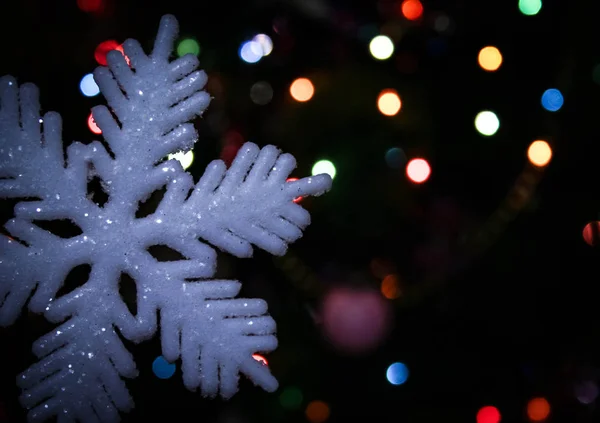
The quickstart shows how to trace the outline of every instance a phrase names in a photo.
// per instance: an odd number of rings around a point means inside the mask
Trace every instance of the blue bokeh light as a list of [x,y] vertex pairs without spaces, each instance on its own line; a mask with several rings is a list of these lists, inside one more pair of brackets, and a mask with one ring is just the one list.
[[100,92],[100,90],[94,79],[93,74],[89,73],[84,76],[81,80],[80,85],[80,89],[83,95],[90,97],[97,96]]
[[388,150],[385,155],[385,159],[386,163],[390,168],[399,169],[405,165],[407,158],[405,154],[402,149],[397,147],[393,147]]
[[561,109],[564,103],[564,99],[562,93],[557,89],[552,88],[545,91],[542,96],[541,102],[543,107],[547,110],[553,112],[557,111]]
[[259,42],[255,41],[248,41],[243,43],[239,51],[240,58],[244,61],[248,63],[255,63],[259,61],[263,57],[264,53],[263,48]]
[[168,379],[174,375],[176,369],[176,365],[168,362],[163,356],[158,356],[154,361],[152,365],[152,369],[154,373],[158,378],[163,379]]
[[407,366],[403,363],[397,362],[390,365],[387,370],[386,375],[387,379],[391,384],[396,385],[400,385],[406,382],[408,378],[409,372]]

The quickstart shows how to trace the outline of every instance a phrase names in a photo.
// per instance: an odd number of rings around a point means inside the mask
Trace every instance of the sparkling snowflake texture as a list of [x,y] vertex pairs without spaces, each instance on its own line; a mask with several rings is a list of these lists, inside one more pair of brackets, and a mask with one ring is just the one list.
[[[109,149],[97,140],[88,144],[72,142],[63,155],[60,116],[52,111],[40,117],[37,87],[29,83],[19,87],[11,76],[0,79],[0,197],[30,199],[18,203],[5,228],[10,236],[0,235],[0,325],[8,326],[16,320],[25,304],[59,326],[33,343],[33,353],[41,360],[17,377],[23,392],[20,399],[32,423],[56,417],[59,422],[113,422],[134,405],[123,379],[137,376],[133,357],[117,335],[137,343],[149,339],[160,329],[162,355],[171,362],[181,359],[183,382],[189,390],[199,389],[204,396],[230,398],[237,390],[240,373],[267,391],[275,391],[278,385],[267,366],[253,359],[252,353],[273,351],[277,346],[276,327],[262,299],[234,299],[241,287],[237,280],[214,280],[217,248],[238,257],[251,257],[254,245],[275,255],[285,254],[287,245],[298,239],[310,221],[309,213],[292,200],[300,196],[319,195],[329,190],[332,180],[327,174],[286,182],[296,163],[293,157],[269,145],[261,149],[249,142],[242,146],[229,170],[220,160],[211,162],[197,184],[176,160],[164,161],[167,154],[190,150],[198,138],[191,120],[203,113],[211,99],[203,89],[207,79],[193,54],[169,61],[177,33],[177,22],[171,15],[162,18],[152,54],[146,56],[137,40],[127,40],[123,47],[130,64],[118,50],[108,53],[108,68],[99,67],[93,75],[110,108],[98,105],[92,112]],[[83,263],[92,266],[88,281],[68,294],[56,296],[70,270]],[[41,228],[35,222],[68,219],[80,228],[82,234],[66,239]],[[129,275],[137,285],[137,312],[132,315],[118,292],[121,273]],[[139,204],[157,190],[166,187],[166,193],[154,213],[144,218],[134,217]],[[110,199],[101,207],[88,196],[87,181],[98,176]],[[161,262],[147,251],[153,245],[165,245],[181,253],[185,260]]]

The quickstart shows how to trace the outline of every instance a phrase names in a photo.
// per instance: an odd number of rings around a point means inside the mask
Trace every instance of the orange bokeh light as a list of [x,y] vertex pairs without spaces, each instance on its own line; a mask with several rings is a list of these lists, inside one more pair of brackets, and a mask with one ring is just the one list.
[[[300,202],[303,198],[302,196],[298,196],[300,197],[296,197],[293,201],[296,203]],[[288,182],[293,182],[298,180],[298,178],[289,178],[285,181]]]
[[308,405],[306,409],[306,415],[308,420],[312,423],[323,423],[328,419],[330,415],[330,411],[329,407],[325,402],[321,401],[311,401]]
[[91,112],[88,118],[88,126],[91,131],[95,134],[101,134],[102,132],[103,131],[99,128],[94,119],[92,114]]
[[532,143],[529,147],[527,153],[529,161],[534,165],[538,167],[543,167],[547,165],[551,161],[552,155],[552,150],[549,144],[545,141],[541,140],[537,140]]
[[290,93],[293,98],[297,101],[301,102],[305,102],[309,100],[313,97],[315,91],[314,86],[310,80],[306,78],[298,78],[291,84],[290,89]]
[[125,54],[123,45],[122,44],[120,45],[114,49],[120,52],[124,56],[126,63],[130,66],[131,66],[130,59]]
[[530,420],[534,422],[540,422],[544,420],[549,416],[550,412],[550,406],[548,402],[545,398],[535,398],[530,400],[527,406],[527,414]]
[[492,46],[488,46],[480,50],[478,57],[478,62],[481,67],[485,70],[490,72],[498,70],[501,65],[503,60],[502,56],[500,52],[497,48]]
[[400,110],[402,106],[401,100],[399,96],[395,90],[388,89],[381,92],[378,98],[377,103],[379,111],[383,114],[387,116],[393,116],[397,114]]
[[401,294],[400,283],[398,276],[395,274],[388,274],[383,280],[381,284],[381,291],[384,297],[388,299],[395,299],[399,298]]
[[266,358],[259,354],[253,354],[252,356],[256,361],[260,362],[265,365],[268,365],[268,362]]
[[418,183],[422,183],[426,181],[429,177],[431,173],[431,169],[429,163],[425,159],[419,158],[415,158],[410,161],[407,165],[406,169],[406,173],[409,179],[413,182]]
[[422,3],[418,0],[404,0],[401,5],[401,11],[404,17],[409,20],[418,20],[422,16],[423,12],[423,7]]

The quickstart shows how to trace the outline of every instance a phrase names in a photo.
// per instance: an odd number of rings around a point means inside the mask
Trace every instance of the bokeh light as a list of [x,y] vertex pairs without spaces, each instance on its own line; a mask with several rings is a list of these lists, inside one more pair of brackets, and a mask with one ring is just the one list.
[[542,96],[541,101],[543,108],[549,111],[553,112],[557,111],[561,109],[564,103],[564,98],[561,92],[557,89],[552,88],[545,91]]
[[303,395],[299,388],[293,387],[286,387],[282,392],[279,397],[279,401],[282,407],[293,410],[298,409],[301,405],[303,401]]
[[94,79],[93,74],[89,73],[82,78],[80,82],[80,90],[84,96],[91,97],[98,95],[100,92],[100,90]]
[[425,159],[419,158],[414,159],[410,160],[406,167],[406,172],[407,176],[412,182],[417,183],[422,183],[426,181],[429,177],[431,173],[431,169],[429,163]]
[[329,175],[333,180],[336,175],[336,169],[334,165],[331,161],[327,160],[319,160],[313,165],[312,170],[312,176],[325,173]]
[[583,404],[588,405],[594,403],[598,397],[599,391],[598,387],[595,382],[591,380],[587,380],[577,384],[575,387],[575,395],[579,402]]
[[518,4],[520,12],[525,15],[532,16],[538,14],[542,7],[542,0],[519,0],[519,4]]
[[268,35],[264,34],[257,34],[253,39],[253,41],[258,43],[261,47],[263,56],[267,56],[272,52],[273,48],[273,43],[271,39]]
[[391,328],[393,314],[390,303],[383,298],[379,291],[365,288],[333,287],[323,298],[321,306],[322,329],[327,340],[341,353],[352,355],[358,355],[371,352],[385,340]]
[[299,78],[294,80],[290,86],[290,94],[296,101],[301,102],[305,102],[309,100],[313,97],[315,91],[314,86],[310,80],[306,78]]
[[307,418],[309,422],[314,423],[321,423],[326,422],[330,415],[330,409],[326,402],[316,400],[318,401],[311,401],[308,405],[305,412]]
[[387,116],[393,116],[397,114],[400,110],[402,105],[401,100],[399,96],[395,90],[389,90],[389,89],[381,92],[378,97],[377,104],[379,111],[383,114]]
[[94,119],[92,113],[90,113],[87,122],[89,130],[95,134],[101,134],[102,132],[103,131],[99,128]]
[[250,92],[250,97],[253,103],[260,105],[266,105],[272,100],[273,96],[273,90],[271,86],[268,82],[264,81],[259,81],[252,85]]
[[192,150],[189,151],[185,152],[182,151],[168,155],[168,160],[170,160],[174,159],[179,161],[185,171],[192,163],[194,159],[194,154]]
[[541,167],[547,166],[552,157],[552,150],[550,146],[546,141],[540,140],[536,140],[530,144],[527,153],[528,158],[531,163],[536,166]]
[[381,60],[385,60],[391,57],[394,51],[394,44],[392,40],[388,37],[384,35],[379,35],[374,37],[371,41],[369,45],[369,49],[372,56],[376,59]]
[[387,165],[391,168],[395,169],[399,169],[404,166],[407,160],[406,155],[402,149],[398,147],[394,147],[387,150],[385,154],[385,160]]
[[388,274],[383,278],[381,285],[381,292],[384,297],[391,300],[399,298],[401,296],[401,292],[400,283],[398,275],[394,274]]
[[163,356],[159,356],[153,361],[152,366],[152,371],[158,378],[163,379],[169,379],[175,372],[177,366],[173,363],[169,363]]
[[118,42],[114,40],[107,40],[100,43],[96,48],[94,53],[94,57],[98,64],[105,66],[107,65],[107,61],[106,57],[109,52],[113,50],[117,50],[119,46]]
[[180,41],[177,45],[176,51],[178,56],[181,57],[187,54],[192,54],[196,56],[200,54],[201,49],[198,41],[192,38],[185,38]]
[[478,56],[478,62],[481,67],[485,70],[490,72],[498,70],[501,65],[503,60],[502,56],[500,52],[496,47],[492,46],[488,46],[481,49]]
[[400,385],[405,383],[408,379],[409,373],[407,366],[403,363],[399,362],[395,362],[388,367],[386,373],[386,377],[389,383],[393,385]]
[[[301,196],[298,197],[294,198],[293,202],[298,203],[304,198]],[[288,182],[293,182],[298,180],[298,178],[289,178],[285,181]]]
[[77,0],[77,5],[80,10],[89,13],[100,12],[103,8],[104,7],[103,0]]
[[125,55],[124,48],[123,44],[122,44],[118,46],[117,47],[115,50],[119,51],[124,57],[127,64],[128,65],[130,66],[131,65],[129,57]]
[[253,41],[245,41],[241,46],[239,51],[239,55],[241,59],[247,63],[255,63],[259,61],[263,56],[263,49],[260,43]]
[[483,406],[478,412],[476,416],[476,423],[499,423],[501,420],[501,415],[499,411],[496,407],[492,406]]
[[495,134],[498,130],[500,126],[500,122],[496,114],[490,111],[483,111],[478,113],[475,119],[475,126],[478,132],[483,135],[487,136],[491,136]]
[[528,402],[527,407],[527,414],[529,418],[532,422],[540,422],[546,420],[550,413],[550,405],[545,398],[534,398]]
[[600,85],[600,64],[599,64],[595,66],[594,67],[592,70],[592,79],[596,84]]
[[263,364],[264,365],[268,365],[268,363],[267,359],[263,356],[259,354],[255,353],[256,354],[252,354],[253,359],[254,359],[259,362]]
[[583,230],[583,236],[584,240],[588,245],[593,246],[597,245],[600,240],[600,221],[594,221],[588,223]]
[[448,31],[450,27],[451,23],[451,22],[450,18],[446,15],[441,15],[437,16],[434,22],[434,28],[437,32],[444,33]]
[[423,7],[422,3],[418,0],[404,0],[401,5],[401,11],[404,17],[409,20],[418,20],[423,14]]

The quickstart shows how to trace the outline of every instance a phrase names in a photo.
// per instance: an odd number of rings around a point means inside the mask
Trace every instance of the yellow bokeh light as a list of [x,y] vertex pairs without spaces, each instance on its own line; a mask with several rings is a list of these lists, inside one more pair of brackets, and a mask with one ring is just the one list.
[[503,59],[501,54],[498,48],[492,46],[488,46],[481,49],[478,56],[478,62],[481,67],[485,70],[490,72],[498,70],[502,63]]
[[183,169],[187,169],[192,163],[194,159],[194,155],[192,150],[185,152],[182,151],[168,155],[167,159],[170,160],[174,159],[179,161],[181,164]]
[[527,153],[528,158],[531,163],[536,166],[541,167],[547,166],[552,157],[552,149],[549,144],[545,141],[541,140],[535,140],[529,147]]
[[313,97],[314,93],[314,87],[312,83],[309,79],[305,78],[298,78],[291,84],[290,89],[290,93],[293,98],[297,101],[301,102],[305,102],[309,100]]
[[393,116],[397,114],[400,110],[402,105],[401,100],[399,96],[396,91],[392,90],[384,90],[379,95],[377,103],[379,111],[383,114],[387,116]]

